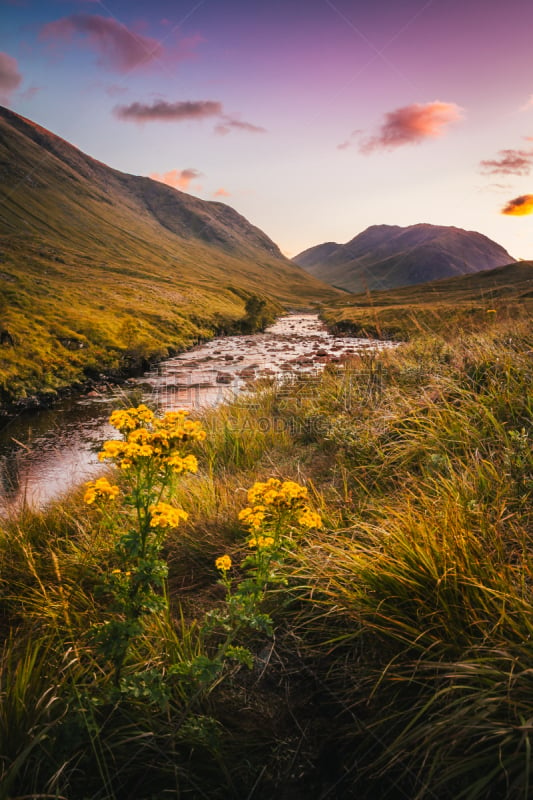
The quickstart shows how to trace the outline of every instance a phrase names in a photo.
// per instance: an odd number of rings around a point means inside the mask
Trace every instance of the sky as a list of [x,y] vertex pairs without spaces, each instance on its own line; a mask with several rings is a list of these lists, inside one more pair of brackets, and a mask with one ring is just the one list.
[[478,231],[502,244],[514,258],[533,258],[533,0],[256,0],[0,0],[0,103],[57,134],[100,161],[125,172],[152,177],[206,200],[226,202],[268,234],[289,257],[324,241],[346,242],[371,225],[431,223]]

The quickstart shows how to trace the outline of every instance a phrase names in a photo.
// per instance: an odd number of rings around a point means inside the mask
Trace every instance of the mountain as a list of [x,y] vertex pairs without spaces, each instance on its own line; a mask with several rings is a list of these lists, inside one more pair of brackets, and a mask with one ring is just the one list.
[[330,242],[311,247],[293,258],[294,262],[314,276],[335,286],[355,293],[370,290],[388,289],[472,273],[505,265],[515,261],[505,249],[482,234],[453,227],[418,224],[402,228],[398,226],[380,225],[371,226],[344,245]]
[[203,201],[148,178],[121,173],[88,156],[48,130],[0,106],[0,398],[0,405],[43,390],[51,393],[89,375],[173,353],[216,331],[252,329],[287,305],[300,307],[339,294],[285,258],[275,243],[232,208],[222,203]]

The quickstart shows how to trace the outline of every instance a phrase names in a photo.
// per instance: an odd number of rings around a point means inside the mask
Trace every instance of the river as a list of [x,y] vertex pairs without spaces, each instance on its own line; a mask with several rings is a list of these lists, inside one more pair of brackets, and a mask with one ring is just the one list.
[[22,413],[6,421],[0,432],[0,513],[6,513],[24,506],[41,507],[102,471],[96,456],[102,442],[117,435],[107,422],[111,410],[126,403],[129,391],[136,390],[137,401],[143,401],[164,411],[179,408],[197,409],[222,402],[250,386],[255,379],[268,376],[280,380],[294,372],[311,372],[319,370],[327,363],[338,362],[364,350],[386,347],[393,344],[346,337],[332,337],[315,314],[296,314],[280,318],[263,333],[244,336],[220,337],[163,362],[142,377],[129,379],[123,389],[93,391],[88,395],[62,401],[50,409]]

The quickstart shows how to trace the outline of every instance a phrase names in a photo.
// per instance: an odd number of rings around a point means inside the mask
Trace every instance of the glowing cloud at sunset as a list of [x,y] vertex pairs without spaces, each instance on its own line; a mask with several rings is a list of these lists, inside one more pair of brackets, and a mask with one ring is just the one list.
[[[208,1],[149,0],[0,0],[0,104],[48,129],[104,163],[129,174],[150,175],[169,186],[214,201],[236,203],[238,212],[263,229],[285,252],[294,255],[319,242],[347,241],[371,225],[445,224],[483,233],[520,257],[533,258],[533,226],[527,202],[511,202],[511,211],[500,214],[507,201],[533,191],[527,180],[533,177],[533,75],[524,65],[531,50],[533,0],[445,0],[377,0],[370,2],[344,0]],[[187,175],[194,164],[203,176]]]
[[527,194],[515,198],[509,201],[506,206],[502,209],[501,213],[505,215],[516,216],[525,216],[533,213],[533,194]]
[[412,104],[387,113],[378,133],[361,144],[360,151],[365,154],[382,149],[394,149],[401,146],[420,143],[429,138],[439,137],[443,133],[446,126],[461,119],[462,115],[462,110],[457,104],[435,101],[427,104]]
[[6,101],[11,93],[18,88],[22,81],[22,77],[19,72],[17,60],[5,53],[0,53],[0,100]]
[[153,173],[148,176],[152,179],[170,186],[177,189],[186,190],[192,181],[198,178],[202,177],[202,173],[193,168],[189,168],[181,170],[172,170],[163,174]]

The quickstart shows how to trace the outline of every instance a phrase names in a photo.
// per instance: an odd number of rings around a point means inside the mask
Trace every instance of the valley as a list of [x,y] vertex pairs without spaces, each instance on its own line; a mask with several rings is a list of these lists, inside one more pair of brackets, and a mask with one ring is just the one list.
[[[441,226],[371,226],[345,245],[324,243],[289,262],[268,236],[226,204],[201,200],[153,179],[117,172],[22,116],[0,108],[0,800],[46,797],[73,800],[244,800],[376,800],[527,800],[531,787],[533,587],[533,331],[533,261],[514,261],[503,248],[479,233]],[[257,126],[224,116],[223,132],[267,133]],[[166,114],[205,113],[206,104],[159,104]]]

